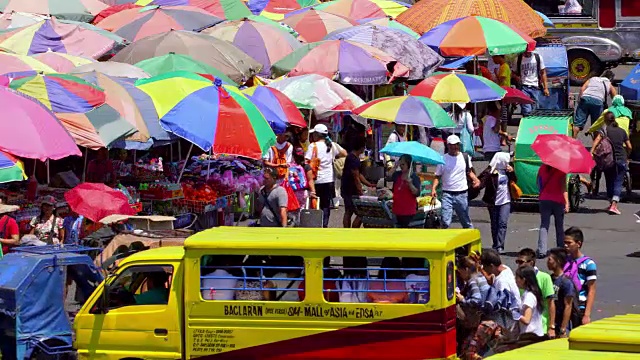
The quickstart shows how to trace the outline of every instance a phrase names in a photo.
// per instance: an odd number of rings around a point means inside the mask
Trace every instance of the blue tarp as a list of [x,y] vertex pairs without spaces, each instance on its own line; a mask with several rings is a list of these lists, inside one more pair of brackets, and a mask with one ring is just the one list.
[[568,76],[568,58],[565,46],[561,44],[547,44],[545,45],[536,47],[536,52],[542,56],[547,72],[547,77],[564,77]]
[[632,70],[625,78],[620,85],[620,93],[626,100],[631,101],[640,101],[640,64],[637,64]]
[[[36,342],[48,339],[57,339],[70,345],[72,340],[72,330],[63,299],[66,285],[65,271],[76,283],[78,291],[87,297],[102,277],[87,255],[71,253],[61,253],[54,255],[48,255],[18,252],[7,254],[0,262],[0,314],[2,318],[0,332],[15,333],[15,339],[5,336],[0,337],[0,346],[4,349],[15,349],[17,359],[22,359],[30,354]],[[15,325],[14,329],[6,328]]]

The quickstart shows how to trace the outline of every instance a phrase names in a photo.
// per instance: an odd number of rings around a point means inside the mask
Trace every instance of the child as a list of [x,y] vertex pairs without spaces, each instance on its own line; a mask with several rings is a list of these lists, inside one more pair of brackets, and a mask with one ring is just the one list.
[[521,312],[521,316],[519,320],[520,334],[532,333],[538,336],[543,336],[544,332],[542,323],[543,299],[542,294],[537,282],[534,268],[530,266],[520,267],[516,270],[516,275],[515,279],[519,289],[523,290],[521,298],[522,305]]
[[578,299],[581,319],[580,324],[571,324],[575,327],[586,324],[591,323],[591,315],[596,294],[597,267],[595,262],[590,258],[581,252],[584,240],[584,236],[582,230],[576,227],[571,227],[564,232],[564,247],[570,256],[564,270],[568,277],[573,279],[576,273],[579,284],[574,281],[578,294]]
[[565,275],[563,270],[567,260],[567,253],[565,249],[561,248],[554,248],[549,251],[549,255],[547,259],[547,267],[550,270],[555,292],[555,306],[556,310],[555,323],[549,325],[550,328],[555,325],[555,333],[557,338],[562,338],[567,336],[567,330],[569,329],[572,311],[575,305],[576,290],[571,280]]

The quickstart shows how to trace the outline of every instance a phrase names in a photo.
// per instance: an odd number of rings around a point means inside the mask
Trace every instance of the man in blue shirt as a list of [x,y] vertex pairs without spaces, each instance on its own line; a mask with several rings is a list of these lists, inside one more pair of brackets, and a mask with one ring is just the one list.
[[597,269],[596,263],[581,252],[584,240],[584,236],[582,230],[576,227],[571,227],[565,231],[564,246],[570,257],[569,261],[578,264],[578,276],[581,285],[578,291],[578,299],[582,320],[581,324],[584,325],[591,322],[591,315],[595,301],[596,291]]

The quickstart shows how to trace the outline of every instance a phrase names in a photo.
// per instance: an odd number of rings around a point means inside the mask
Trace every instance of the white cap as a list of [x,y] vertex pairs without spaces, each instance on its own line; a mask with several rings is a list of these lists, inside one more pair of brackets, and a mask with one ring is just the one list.
[[315,127],[308,132],[313,133],[317,133],[315,132],[322,134],[328,134],[328,129],[326,125],[322,124],[318,124],[314,126]]
[[456,135],[450,135],[447,139],[447,144],[448,144],[452,145],[461,143],[461,142],[460,138]]

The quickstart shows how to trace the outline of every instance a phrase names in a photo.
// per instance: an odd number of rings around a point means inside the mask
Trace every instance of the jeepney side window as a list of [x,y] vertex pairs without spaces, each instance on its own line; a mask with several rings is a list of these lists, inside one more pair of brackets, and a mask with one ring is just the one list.
[[455,289],[454,265],[452,261],[447,262],[446,275],[446,288],[447,298],[448,300],[452,300],[454,295]]
[[526,0],[525,2],[531,6],[535,10],[551,17],[560,17],[583,16],[593,17],[593,0]]
[[286,301],[297,302],[304,298],[304,258],[299,256],[230,255],[206,255],[201,258],[200,288],[202,299],[208,300]]
[[621,16],[626,17],[640,17],[640,2],[637,0],[621,0]]
[[342,276],[336,276],[336,268],[324,266],[324,282],[325,298],[330,302],[353,303],[402,303],[425,304],[430,301],[430,283],[429,262],[426,258],[408,257],[382,257],[352,257],[334,258],[338,261],[342,260]]
[[109,301],[108,308],[111,309],[127,306],[136,305],[164,305],[168,304],[170,290],[172,281],[173,267],[169,265],[150,265],[148,266],[133,266],[126,269],[118,275],[118,277],[109,285]]

